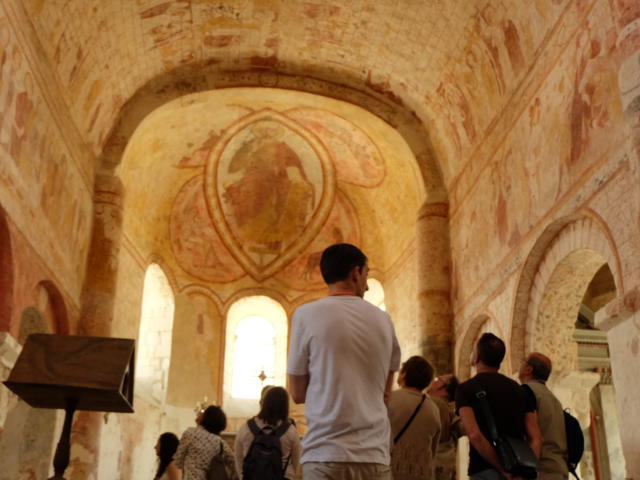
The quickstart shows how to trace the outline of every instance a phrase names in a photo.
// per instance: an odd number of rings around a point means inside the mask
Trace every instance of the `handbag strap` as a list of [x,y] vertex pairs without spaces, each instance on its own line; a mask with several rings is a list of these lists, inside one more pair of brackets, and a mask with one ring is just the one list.
[[393,441],[394,444],[398,442],[401,437],[405,432],[408,428],[414,419],[421,407],[427,395],[423,394],[421,400],[408,420],[401,430],[398,433],[395,437]]
[[482,390],[476,393],[483,415],[489,429],[490,439],[493,444],[497,442],[499,438],[499,434],[488,402],[487,397],[486,391]]

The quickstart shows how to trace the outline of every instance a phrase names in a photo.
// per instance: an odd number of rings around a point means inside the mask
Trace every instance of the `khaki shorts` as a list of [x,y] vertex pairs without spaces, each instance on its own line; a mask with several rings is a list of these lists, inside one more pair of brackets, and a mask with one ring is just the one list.
[[389,466],[371,463],[328,462],[308,462],[303,465],[303,480],[391,480],[391,470]]
[[538,480],[564,480],[568,479],[568,475],[564,475],[559,473],[538,472]]

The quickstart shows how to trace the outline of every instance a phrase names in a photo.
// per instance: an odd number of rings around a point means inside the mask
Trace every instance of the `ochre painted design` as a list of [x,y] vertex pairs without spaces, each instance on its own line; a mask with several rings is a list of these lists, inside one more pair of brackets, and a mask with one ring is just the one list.
[[385,179],[385,162],[376,144],[360,129],[356,127],[350,122],[333,113],[315,108],[301,107],[286,112],[287,116],[296,120],[317,135],[331,153],[336,167],[336,175],[339,181],[365,187],[376,187]]
[[244,275],[242,268],[232,258],[219,236],[210,219],[203,191],[203,175],[197,175],[185,184],[180,191],[174,203],[170,221],[171,242],[174,253],[181,267],[196,278],[218,282],[229,282]]
[[281,111],[268,108],[251,111],[222,128],[210,130],[202,142],[176,162],[175,167],[200,171],[184,183],[174,200],[170,220],[171,245],[179,266],[194,278],[219,283],[230,283],[248,275],[259,281],[276,275],[289,287],[322,288],[323,282],[318,267],[321,252],[327,245],[338,242],[361,243],[362,237],[357,211],[347,196],[337,188],[341,183],[369,189],[378,187],[386,178],[385,161],[377,146],[362,129],[333,113],[313,107],[300,107]]
[[320,259],[322,252],[328,245],[345,242],[357,245],[361,244],[361,232],[355,209],[346,196],[341,191],[336,196],[335,204],[325,224],[308,248],[289,265],[282,270],[283,276],[286,282],[297,282],[290,287],[299,287],[301,282],[308,287],[322,287],[324,283],[319,268]]
[[212,151],[205,173],[205,193],[212,219],[226,247],[249,274],[258,280],[269,277],[291,261],[305,248],[325,221],[333,204],[335,189],[334,169],[327,150],[310,132],[276,111],[266,109],[247,116],[227,130]]

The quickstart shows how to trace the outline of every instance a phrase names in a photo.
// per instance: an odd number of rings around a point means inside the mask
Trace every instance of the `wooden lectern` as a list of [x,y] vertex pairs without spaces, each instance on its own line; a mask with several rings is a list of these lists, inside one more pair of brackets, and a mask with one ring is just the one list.
[[62,409],[66,411],[64,425],[54,458],[54,475],[50,480],[62,480],[70,459],[70,439],[72,420],[75,410],[133,413],[134,364],[135,356],[134,339],[56,335],[52,334],[31,334],[27,338],[20,355],[5,384],[13,392],[32,407]]

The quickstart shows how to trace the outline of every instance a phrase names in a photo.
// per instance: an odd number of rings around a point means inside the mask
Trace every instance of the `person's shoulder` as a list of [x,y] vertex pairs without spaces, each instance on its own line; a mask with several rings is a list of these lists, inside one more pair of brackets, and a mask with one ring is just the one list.
[[331,297],[322,297],[324,298],[317,299],[303,304],[296,308],[294,312],[294,316],[299,318],[316,310],[324,308],[327,306],[327,299]]
[[479,382],[477,378],[476,377],[472,377],[460,383],[457,388],[458,391],[462,390],[463,391],[468,391],[468,390],[476,388]]

